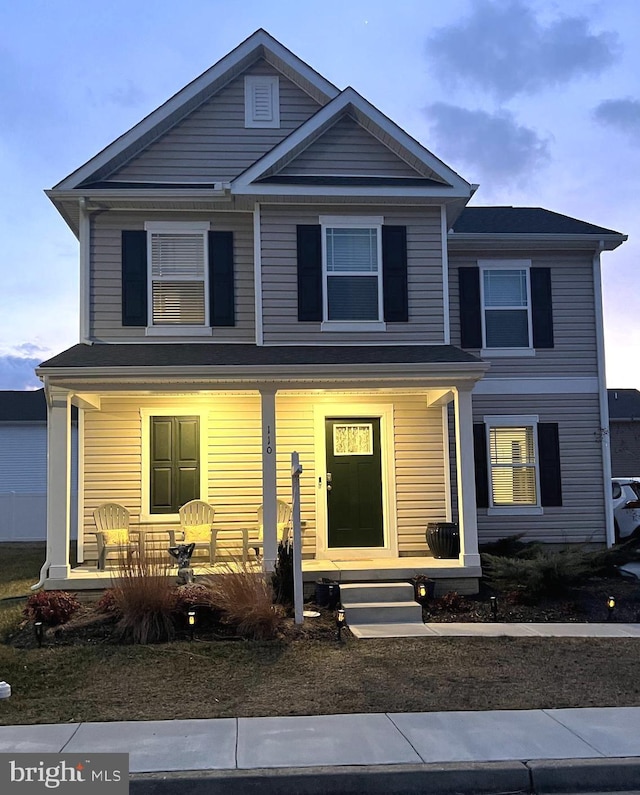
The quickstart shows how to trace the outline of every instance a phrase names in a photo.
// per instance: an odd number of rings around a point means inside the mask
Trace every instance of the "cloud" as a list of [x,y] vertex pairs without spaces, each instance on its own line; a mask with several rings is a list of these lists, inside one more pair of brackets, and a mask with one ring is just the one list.
[[462,20],[436,30],[427,40],[427,51],[433,71],[446,83],[452,85],[466,83],[489,92],[502,101],[521,93],[531,94],[543,89],[567,83],[576,77],[599,74],[616,60],[619,51],[618,34],[610,31],[592,33],[586,16],[562,17],[545,25],[540,22],[531,6],[522,0],[475,0],[470,15]]
[[630,98],[624,99],[611,99],[602,101],[594,110],[593,115],[596,120],[603,124],[614,128],[630,136],[632,140],[640,142],[640,101]]
[[7,390],[24,390],[41,388],[42,384],[36,376],[33,369],[41,363],[42,358],[31,358],[21,357],[10,354],[0,355],[0,389]]
[[513,115],[507,111],[500,111],[492,114],[482,110],[471,110],[443,103],[434,103],[425,109],[437,147],[447,157],[468,164],[480,178],[486,177],[508,182],[516,181],[550,161],[549,140],[541,137],[532,129],[518,124]]

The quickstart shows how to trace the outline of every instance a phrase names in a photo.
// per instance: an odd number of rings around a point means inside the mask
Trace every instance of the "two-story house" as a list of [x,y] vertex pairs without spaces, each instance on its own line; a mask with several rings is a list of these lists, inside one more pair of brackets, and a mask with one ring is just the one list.
[[[422,571],[461,591],[473,592],[481,572],[477,543],[520,532],[549,543],[611,541],[600,281],[600,252],[616,248],[626,238],[616,232],[539,208],[466,207],[476,189],[349,87],[340,91],[262,29],[47,193],[80,242],[81,342],[39,366],[49,402],[48,556],[42,572],[45,588],[96,586],[94,508],[109,500],[126,505],[134,522],[154,526],[175,522],[180,504],[197,497],[216,507],[215,522],[231,539],[255,524],[257,507],[264,504],[264,566],[270,568],[277,554],[276,499],[290,500],[290,453],[297,450],[302,463],[303,570],[305,578],[400,579]],[[78,558],[85,566],[71,571],[68,559],[70,406],[79,408]],[[457,521],[462,542],[458,560],[435,560],[424,541],[428,521]]]

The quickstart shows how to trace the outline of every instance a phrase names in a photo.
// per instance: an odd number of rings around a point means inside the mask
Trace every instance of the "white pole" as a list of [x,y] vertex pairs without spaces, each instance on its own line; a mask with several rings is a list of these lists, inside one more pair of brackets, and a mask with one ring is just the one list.
[[295,624],[303,624],[303,596],[301,542],[300,496],[300,475],[302,471],[298,453],[294,451],[291,456],[292,497],[293,519],[293,568]]

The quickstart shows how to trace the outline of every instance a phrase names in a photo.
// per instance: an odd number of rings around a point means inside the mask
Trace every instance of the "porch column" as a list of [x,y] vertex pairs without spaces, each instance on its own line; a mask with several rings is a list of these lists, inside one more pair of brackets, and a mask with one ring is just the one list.
[[263,566],[266,571],[274,571],[277,554],[277,479],[276,456],[276,432],[275,389],[261,389],[262,445],[262,485],[263,507]]
[[48,579],[59,579],[68,577],[70,573],[69,555],[70,535],[70,496],[71,474],[71,405],[68,391],[50,386],[47,391],[47,555],[49,563]]
[[480,558],[478,550],[477,518],[472,407],[472,397],[471,390],[457,388],[455,392],[455,401],[454,405],[455,415],[458,502],[458,519],[460,535],[460,550],[459,563],[464,566],[480,566]]

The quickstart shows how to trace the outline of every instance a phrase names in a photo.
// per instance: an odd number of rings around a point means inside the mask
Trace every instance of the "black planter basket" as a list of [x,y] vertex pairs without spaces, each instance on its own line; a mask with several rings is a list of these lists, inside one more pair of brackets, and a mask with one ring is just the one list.
[[457,523],[447,522],[436,522],[434,523],[428,523],[426,533],[426,540],[429,547],[435,558],[453,559],[458,558],[460,551],[460,544],[459,531]]

